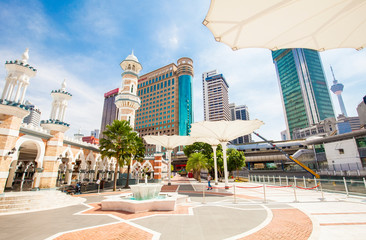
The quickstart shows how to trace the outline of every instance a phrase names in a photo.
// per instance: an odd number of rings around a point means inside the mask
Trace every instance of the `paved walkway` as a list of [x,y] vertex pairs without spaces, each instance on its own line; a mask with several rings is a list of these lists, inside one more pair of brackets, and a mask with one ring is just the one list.
[[268,186],[264,189],[262,185],[251,183],[230,183],[230,189],[225,189],[223,183],[214,186],[214,190],[207,190],[207,184],[177,176],[172,179],[172,186],[164,185],[162,191],[189,195],[191,201],[180,205],[173,211],[158,211],[134,214],[121,211],[101,211],[100,202],[105,196],[118,193],[106,192],[99,194],[87,194],[75,196],[86,198],[85,202],[78,205],[51,210],[20,214],[6,215],[0,216],[0,239],[146,239],[272,239],[365,239],[366,231],[366,199],[346,196],[341,194],[325,193],[318,191]]

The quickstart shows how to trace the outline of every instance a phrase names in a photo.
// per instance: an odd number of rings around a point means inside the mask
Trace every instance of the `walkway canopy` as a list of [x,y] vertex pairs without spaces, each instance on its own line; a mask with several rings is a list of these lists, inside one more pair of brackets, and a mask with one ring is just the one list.
[[181,136],[175,135],[169,136],[165,135],[157,136],[152,135],[148,135],[143,137],[145,141],[149,144],[155,145],[159,145],[166,148],[167,150],[167,157],[169,162],[168,167],[168,181],[169,181],[168,185],[171,185],[171,153],[174,148],[183,145],[189,145],[193,143],[194,143],[194,139],[188,136]]
[[196,139],[203,138],[213,138],[218,140],[222,146],[223,150],[224,173],[225,181],[225,187],[228,188],[228,176],[227,167],[226,150],[226,146],[228,142],[242,136],[250,134],[264,124],[262,121],[255,119],[257,120],[246,120],[224,121],[206,121],[193,123],[191,126],[191,136]]
[[365,47],[366,43],[366,1],[362,0],[252,0],[211,0],[211,4],[206,17],[203,23],[213,34],[216,41],[225,43],[234,50],[245,48],[267,48],[271,50],[276,50],[284,48],[307,48],[320,51],[337,48],[354,48],[359,50]]

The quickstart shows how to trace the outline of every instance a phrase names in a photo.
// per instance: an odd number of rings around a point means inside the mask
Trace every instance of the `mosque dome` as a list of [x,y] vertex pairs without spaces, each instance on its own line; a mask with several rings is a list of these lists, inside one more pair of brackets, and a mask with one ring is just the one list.
[[125,60],[130,60],[134,61],[139,62],[137,57],[134,55],[133,50],[132,53],[130,55],[129,54]]

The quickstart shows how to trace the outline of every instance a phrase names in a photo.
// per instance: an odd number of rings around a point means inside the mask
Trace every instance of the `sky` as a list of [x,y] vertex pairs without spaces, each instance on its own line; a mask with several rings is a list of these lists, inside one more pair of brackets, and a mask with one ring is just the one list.
[[[67,89],[73,96],[69,103],[65,119],[71,126],[65,135],[72,136],[80,130],[85,136],[90,135],[90,131],[100,128],[103,105],[103,94],[120,86],[122,70],[119,65],[133,50],[143,67],[141,75],[177,61],[180,57],[190,57],[194,63],[193,93],[194,121],[203,121],[202,73],[216,69],[223,74],[229,85],[229,102],[238,105],[247,105],[251,119],[259,119],[265,123],[257,132],[270,140],[280,140],[280,132],[286,129],[276,73],[270,50],[256,48],[233,51],[227,45],[215,41],[213,35],[202,23],[207,13],[210,4],[210,0],[165,0],[153,1],[149,0],[63,1],[54,0],[42,1],[33,0],[25,1],[16,0],[12,1],[0,0],[0,62],[19,59],[26,48],[29,48],[29,64],[38,70],[37,75],[31,79],[25,98],[39,107],[42,113],[41,119],[49,119],[52,100],[50,92],[61,87],[61,83],[66,79]],[[366,50],[357,51],[353,49],[336,49],[320,53],[329,88],[332,84],[333,78],[329,68],[331,64],[337,80],[344,84],[343,99],[349,116],[357,116],[356,108],[366,94]],[[5,82],[6,72],[5,67],[0,67],[0,90],[2,93]],[[337,116],[341,112],[335,95],[331,93],[334,110]],[[253,136],[254,141],[260,140]]]

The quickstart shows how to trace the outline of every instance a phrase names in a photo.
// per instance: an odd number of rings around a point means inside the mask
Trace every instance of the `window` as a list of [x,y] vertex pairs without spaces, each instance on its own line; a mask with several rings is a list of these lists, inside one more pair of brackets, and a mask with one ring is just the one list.
[[338,149],[339,153],[340,154],[344,154],[344,149]]

